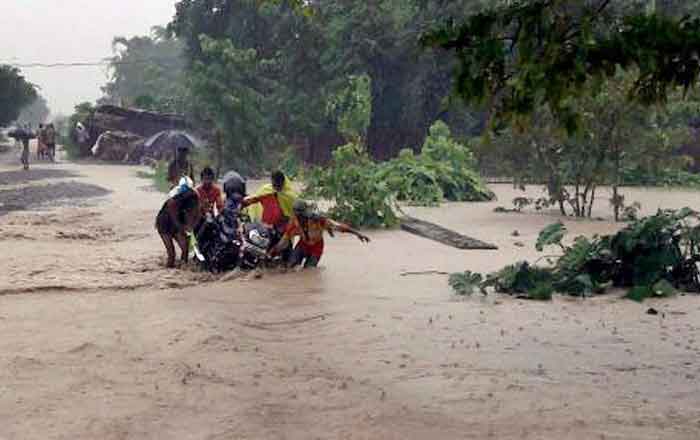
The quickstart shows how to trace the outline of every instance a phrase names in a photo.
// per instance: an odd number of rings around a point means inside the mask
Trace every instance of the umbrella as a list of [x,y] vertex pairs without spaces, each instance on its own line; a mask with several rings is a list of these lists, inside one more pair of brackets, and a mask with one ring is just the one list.
[[19,140],[24,139],[33,139],[37,136],[30,130],[19,127],[11,130],[7,132],[7,136],[11,138]]
[[186,132],[178,130],[166,130],[157,133],[144,141],[133,151],[129,158],[129,162],[136,163],[140,162],[145,158],[149,158],[157,160],[168,160],[174,156],[178,148],[185,147],[191,149],[202,147],[202,142],[192,135]]
[[190,134],[183,131],[175,130],[167,130],[155,134],[144,142],[144,146],[149,150],[175,150],[184,147],[190,149],[201,147],[201,142]]

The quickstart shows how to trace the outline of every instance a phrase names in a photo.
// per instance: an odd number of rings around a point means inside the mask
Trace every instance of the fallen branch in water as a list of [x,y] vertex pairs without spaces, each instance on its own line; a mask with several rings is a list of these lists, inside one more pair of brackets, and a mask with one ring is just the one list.
[[402,276],[411,276],[430,275],[451,275],[447,272],[440,271],[434,270],[426,270],[428,271],[407,272],[403,272],[399,275]]

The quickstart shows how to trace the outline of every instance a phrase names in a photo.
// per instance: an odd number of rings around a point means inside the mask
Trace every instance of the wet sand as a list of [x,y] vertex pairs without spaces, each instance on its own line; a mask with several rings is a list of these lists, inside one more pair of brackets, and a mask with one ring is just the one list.
[[[533,246],[539,229],[558,218],[547,213],[494,214],[494,206],[509,205],[514,193],[506,184],[494,187],[501,201],[487,204],[455,204],[436,209],[408,209],[414,215],[500,246],[499,251],[461,251],[398,231],[373,232],[369,247],[350,237],[330,238],[322,270],[287,274],[266,274],[261,278],[202,284],[196,273],[162,270],[162,249],[151,224],[163,196],[143,188],[148,182],[135,177],[135,167],[62,164],[51,167],[80,175],[69,179],[111,190],[107,197],[82,200],[78,206],[47,207],[44,211],[12,212],[0,218],[0,242],[7,248],[0,287],[0,415],[0,439],[463,439],[697,439],[700,431],[700,333],[700,298],[691,295],[637,305],[612,295],[586,300],[557,297],[552,303],[534,303],[497,296],[461,299],[453,297],[443,276],[401,276],[402,272],[474,270],[489,271],[520,259],[539,257]],[[627,199],[641,201],[646,210],[700,204],[700,194],[686,191],[634,190]],[[568,221],[572,233],[606,233],[618,227],[610,222]],[[654,317],[644,313],[651,305],[664,313]],[[608,215],[605,201],[597,215]]]

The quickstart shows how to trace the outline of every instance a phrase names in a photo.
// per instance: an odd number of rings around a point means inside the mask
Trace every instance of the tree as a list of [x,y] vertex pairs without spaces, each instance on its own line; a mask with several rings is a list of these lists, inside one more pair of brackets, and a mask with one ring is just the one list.
[[38,96],[34,85],[30,83],[23,77],[18,69],[10,66],[0,65],[0,127],[8,125],[18,118],[22,109],[34,101]]
[[510,129],[492,139],[492,154],[505,162],[510,161],[509,167],[522,182],[531,181],[539,183],[544,175],[550,203],[557,204],[562,214],[567,216],[569,208],[576,217],[591,217],[597,189],[600,185],[610,185],[613,190],[611,202],[616,220],[620,219],[620,214],[624,204],[624,198],[619,191],[625,172],[632,169],[638,170],[647,175],[656,175],[673,164],[672,146],[682,143],[688,136],[685,119],[671,112],[650,112],[640,103],[626,99],[629,88],[634,80],[633,74],[618,72],[617,76],[607,81],[598,92],[582,97],[575,101],[580,117],[580,128],[575,136],[560,128],[550,110],[545,108],[532,115],[533,124],[526,130]]
[[372,111],[371,88],[371,79],[366,75],[350,76],[346,86],[334,96],[330,97],[328,104],[328,111],[329,115],[337,124],[338,130],[346,139],[349,142],[364,144],[370,122]]
[[700,43],[700,19],[671,17],[662,11],[642,12],[631,3],[619,4],[610,0],[519,0],[503,1],[460,22],[443,23],[440,29],[426,35],[423,40],[426,44],[455,52],[460,61],[457,88],[458,93],[469,102],[488,106],[492,122],[524,123],[536,108],[548,107],[560,125],[572,133],[580,124],[580,115],[575,106],[575,100],[590,91],[598,89],[605,79],[614,76],[618,67],[637,73],[628,93],[643,104],[664,103],[676,86],[688,90],[696,83],[700,70],[696,49]]
[[111,80],[101,89],[105,95],[103,102],[137,107],[149,110],[181,113],[185,111],[186,100],[185,95],[185,60],[183,54],[184,47],[180,41],[168,37],[166,30],[161,27],[154,27],[151,35],[129,38],[115,37],[112,44],[115,55],[110,60]]
[[31,103],[23,108],[17,119],[19,123],[28,124],[32,126],[37,126],[47,120],[50,114],[50,110],[46,100],[43,96],[37,94],[37,98]]
[[228,148],[219,152],[219,162],[234,163],[249,170],[259,169],[263,163],[262,156],[265,136],[269,133],[267,123],[273,108],[267,98],[266,88],[273,86],[259,72],[264,63],[260,59],[258,52],[253,49],[238,49],[228,40],[215,40],[202,35],[202,53],[211,60],[207,63],[198,61],[191,67],[189,84],[194,98],[193,109],[199,113],[203,119],[211,121],[219,134],[223,137],[222,141]]
[[[451,120],[447,99],[452,88],[451,72],[457,60],[443,49],[425,50],[419,43],[420,34],[438,22],[439,17],[464,17],[465,11],[482,6],[481,0],[373,0],[365,3],[345,0],[317,0],[305,2],[284,0],[263,2],[252,0],[180,0],[176,6],[176,16],[168,28],[186,44],[186,52],[190,69],[197,61],[205,64],[217,62],[205,54],[200,38],[202,34],[216,41],[229,40],[237,50],[254,49],[265,68],[257,72],[275,85],[266,91],[266,96],[274,105],[274,122],[270,126],[274,138],[285,144],[300,145],[307,149],[307,158],[318,160],[330,159],[330,149],[344,142],[342,122],[333,103],[346,92],[348,84],[358,78],[368,78],[371,106],[365,138],[372,156],[387,159],[407,147],[418,150],[433,122],[439,118]],[[458,108],[456,122],[463,116],[464,110]],[[330,105],[336,110],[326,112]]]

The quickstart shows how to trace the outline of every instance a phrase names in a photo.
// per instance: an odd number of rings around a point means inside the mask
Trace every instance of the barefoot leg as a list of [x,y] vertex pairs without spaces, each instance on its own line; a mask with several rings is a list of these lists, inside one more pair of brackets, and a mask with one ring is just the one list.
[[184,233],[179,233],[176,237],[177,242],[181,250],[181,257],[183,263],[187,264],[189,259],[189,245],[187,237]]
[[167,255],[167,262],[166,266],[169,268],[175,267],[175,250],[173,242],[173,237],[163,233],[159,233],[166,249]]

